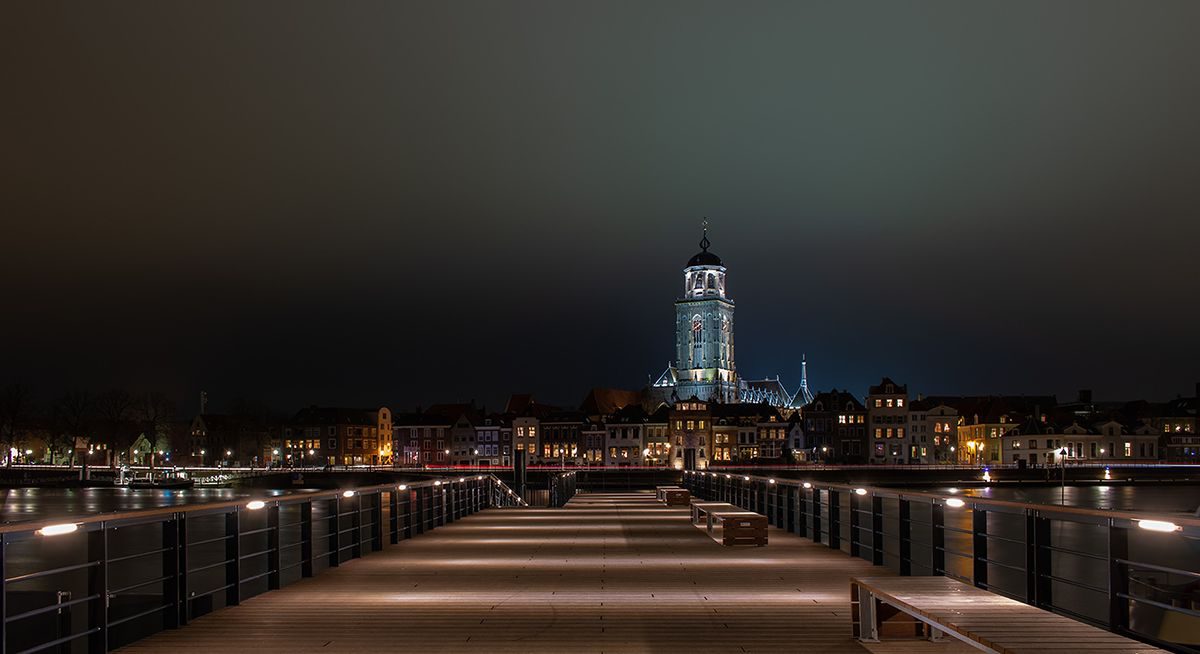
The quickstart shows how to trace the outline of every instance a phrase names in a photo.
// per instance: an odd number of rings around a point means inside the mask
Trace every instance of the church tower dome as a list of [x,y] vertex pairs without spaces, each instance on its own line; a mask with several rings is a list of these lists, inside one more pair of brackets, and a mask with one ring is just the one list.
[[700,242],[701,250],[689,260],[684,272],[684,298],[725,298],[725,281],[726,269],[722,264],[721,258],[708,250],[711,244],[707,237],[707,220],[704,224],[704,233]]

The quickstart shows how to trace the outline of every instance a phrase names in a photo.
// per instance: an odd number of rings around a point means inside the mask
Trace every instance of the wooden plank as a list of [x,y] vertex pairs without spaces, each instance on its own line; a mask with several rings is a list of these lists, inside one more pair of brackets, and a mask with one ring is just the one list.
[[[401,651],[424,652],[673,652],[808,651],[862,653],[865,649],[851,638],[848,581],[852,575],[871,577],[890,574],[887,570],[771,527],[771,548],[722,548],[688,522],[689,508],[668,508],[651,493],[579,494],[563,509],[522,508],[484,511],[333,569],[197,619],[183,629],[161,632],[124,648],[130,652],[194,654],[251,650],[259,654]],[[898,644],[887,652],[967,653],[968,645],[915,643]]]

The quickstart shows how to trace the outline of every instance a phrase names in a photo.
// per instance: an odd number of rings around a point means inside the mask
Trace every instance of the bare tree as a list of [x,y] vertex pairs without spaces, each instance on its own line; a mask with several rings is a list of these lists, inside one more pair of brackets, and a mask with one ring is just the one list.
[[174,403],[161,392],[149,392],[138,396],[134,410],[136,419],[143,433],[151,440],[154,447],[167,447],[170,438],[171,424],[174,419],[175,413]]
[[[32,418],[34,412],[32,388],[27,385],[19,383],[14,383],[3,387],[0,391],[0,445],[7,456],[15,443],[20,432]],[[8,465],[12,465],[12,457],[8,455]]]
[[134,411],[136,404],[135,398],[126,390],[114,389],[100,394],[96,397],[95,404],[97,423],[97,433],[109,449],[110,465],[115,466],[118,453],[131,447],[139,433]]
[[54,402],[51,408],[52,426],[51,444],[52,448],[65,454],[71,467],[74,465],[76,448],[80,439],[90,438],[96,417],[94,399],[87,391],[75,390],[67,393]]

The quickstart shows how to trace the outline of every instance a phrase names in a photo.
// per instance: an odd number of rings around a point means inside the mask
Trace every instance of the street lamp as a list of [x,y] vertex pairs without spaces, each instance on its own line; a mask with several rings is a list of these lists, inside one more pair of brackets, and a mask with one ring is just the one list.
[[1068,451],[1066,447],[1062,447],[1058,452],[1059,454],[1061,473],[1061,480],[1060,503],[1065,505],[1065,458]]

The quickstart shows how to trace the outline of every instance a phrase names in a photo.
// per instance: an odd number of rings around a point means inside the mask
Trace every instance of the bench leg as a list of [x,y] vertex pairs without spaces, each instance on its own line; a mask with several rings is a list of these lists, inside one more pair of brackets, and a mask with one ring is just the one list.
[[859,612],[860,636],[859,640],[865,642],[878,642],[878,626],[876,618],[876,601],[872,593],[859,585],[858,590]]

